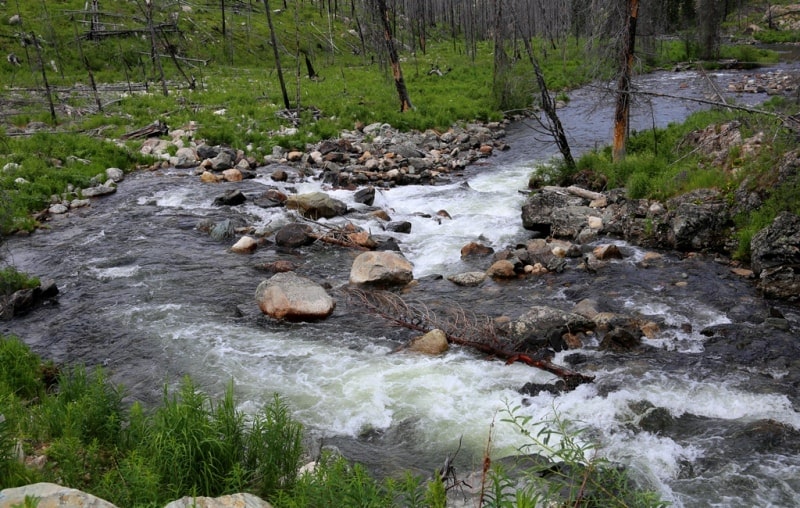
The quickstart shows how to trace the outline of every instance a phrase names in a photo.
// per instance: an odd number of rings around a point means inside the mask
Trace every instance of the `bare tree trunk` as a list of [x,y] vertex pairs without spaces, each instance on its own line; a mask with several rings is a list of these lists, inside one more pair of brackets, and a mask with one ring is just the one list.
[[628,134],[631,96],[631,80],[635,49],[636,28],[638,16],[639,0],[628,0],[628,7],[626,11],[628,16],[625,28],[622,53],[620,74],[617,89],[616,105],[613,136],[612,157],[614,162],[621,161],[626,156],[626,146]]
[[41,72],[48,101],[51,117],[54,124],[57,120],[53,99],[46,73],[45,66],[42,57],[39,42],[33,30],[30,34],[34,47],[36,51]]
[[93,90],[95,101],[99,112],[103,112],[102,104],[99,97],[94,76],[88,61],[85,56],[83,52],[82,45],[80,38],[78,35],[77,26],[73,23],[75,38],[77,42],[79,53],[80,58],[86,68],[90,81],[91,86]]
[[279,49],[272,21],[271,13],[268,0],[263,0],[266,12],[271,41],[273,48],[276,66],[280,85],[285,108],[291,111],[291,105],[289,100],[281,66]]
[[168,90],[162,64],[157,49],[157,39],[152,17],[152,4],[151,0],[145,0],[146,10],[146,16],[148,27],[150,33],[151,51],[151,58],[159,73],[162,86],[162,91],[164,96],[168,96]]
[[385,0],[375,0],[383,26],[384,34],[384,41],[386,45],[392,71],[393,77],[400,101],[400,111],[403,112],[413,109],[403,77],[401,68],[398,56],[393,39],[389,15]]

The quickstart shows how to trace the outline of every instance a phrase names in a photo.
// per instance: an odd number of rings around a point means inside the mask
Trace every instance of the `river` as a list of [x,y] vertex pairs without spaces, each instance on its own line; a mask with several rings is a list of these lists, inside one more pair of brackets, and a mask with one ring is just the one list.
[[[508,127],[508,149],[435,186],[408,186],[379,190],[375,202],[395,219],[412,222],[411,235],[395,234],[420,283],[407,295],[429,305],[460,306],[488,316],[517,316],[534,304],[568,309],[583,298],[596,298],[606,311],[649,317],[661,324],[661,333],[638,354],[601,354],[595,348],[559,353],[555,360],[597,377],[595,381],[563,394],[520,395],[519,389],[527,382],[552,383],[554,376],[520,364],[504,365],[458,347],[439,357],[422,357],[394,351],[414,334],[366,314],[336,290],[347,283],[353,252],[320,243],[296,252],[265,245],[249,256],[235,254],[196,228],[200,220],[234,218],[270,229],[288,220],[283,211],[269,211],[247,204],[232,209],[212,206],[213,199],[231,187],[253,196],[272,184],[268,168],[256,179],[210,186],[181,169],[129,174],[116,193],[49,223],[47,229],[6,242],[6,257],[21,270],[58,281],[59,302],[0,325],[0,332],[17,334],[37,352],[60,363],[104,366],[132,398],[157,403],[165,383],[172,386],[187,374],[214,397],[233,379],[243,411],[255,411],[277,392],[285,398],[316,444],[332,444],[381,475],[405,469],[429,473],[463,442],[459,465],[461,473],[478,467],[494,420],[493,456],[511,455],[525,440],[499,421],[504,406],[519,406],[518,413],[542,422],[557,414],[587,428],[604,456],[629,466],[637,478],[677,506],[795,506],[800,498],[800,420],[795,380],[799,367],[777,349],[800,328],[798,308],[763,301],[751,282],[731,274],[728,266],[710,257],[663,253],[662,261],[643,269],[642,250],[615,240],[627,256],[593,275],[580,270],[510,282],[488,281],[478,288],[462,288],[434,276],[486,268],[459,258],[462,245],[477,239],[499,250],[530,237],[521,227],[522,192],[534,165],[555,155],[554,147],[521,122]],[[258,267],[281,258],[295,261],[299,274],[330,285],[338,306],[332,317],[320,323],[280,323],[262,316],[253,300],[257,283],[271,275]],[[591,88],[576,90],[560,113],[575,153],[610,140],[611,101]],[[706,328],[767,330],[773,343],[762,346],[767,353],[748,364],[729,350],[736,348],[700,332]],[[699,104],[660,98],[635,106],[634,129],[683,120]],[[659,73],[642,78],[642,88],[704,98],[704,78],[693,72]],[[765,329],[762,316],[779,309],[791,329]],[[300,193],[320,189],[319,180],[285,184]],[[741,73],[728,71],[712,74],[723,89]],[[352,191],[324,189],[357,209]],[[384,235],[377,221],[360,216],[349,219]],[[730,98],[744,103],[765,100],[759,93]],[[435,218],[438,210],[446,210],[452,219]],[[654,423],[650,418],[655,411],[664,417]]]

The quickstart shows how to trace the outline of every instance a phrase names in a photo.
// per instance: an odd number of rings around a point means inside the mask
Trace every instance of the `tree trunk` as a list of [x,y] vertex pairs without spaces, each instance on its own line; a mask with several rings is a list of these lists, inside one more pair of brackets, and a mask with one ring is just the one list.
[[628,0],[627,13],[629,13],[627,20],[624,35],[620,73],[617,90],[613,137],[612,158],[614,162],[618,162],[625,158],[629,124],[631,93],[631,78],[634,59],[636,28],[638,16],[639,0]]
[[401,68],[398,56],[393,39],[389,15],[385,0],[375,0],[378,8],[378,13],[382,21],[384,32],[384,39],[387,49],[393,76],[400,102],[400,111],[403,112],[413,109],[403,77]]
[[285,108],[289,111],[291,108],[280,62],[280,57],[278,45],[272,21],[271,12],[268,0],[263,0],[266,12],[271,41],[273,47],[275,62]]

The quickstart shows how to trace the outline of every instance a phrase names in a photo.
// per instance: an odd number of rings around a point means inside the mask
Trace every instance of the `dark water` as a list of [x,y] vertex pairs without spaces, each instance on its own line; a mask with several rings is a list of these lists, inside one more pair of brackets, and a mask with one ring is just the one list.
[[[236,184],[207,185],[179,170],[129,175],[117,193],[49,223],[46,230],[7,242],[6,257],[22,270],[56,280],[62,292],[57,303],[0,326],[3,333],[16,333],[41,354],[58,362],[105,366],[134,398],[157,403],[164,387],[188,373],[209,393],[218,395],[232,378],[244,411],[255,410],[276,392],[285,396],[318,443],[334,444],[381,475],[405,468],[429,472],[464,439],[460,468],[465,471],[478,464],[492,422],[508,403],[538,421],[552,418],[553,411],[587,426],[608,457],[629,465],[639,478],[679,506],[793,506],[800,495],[800,448],[798,404],[800,313],[797,308],[763,300],[749,281],[732,274],[727,264],[712,258],[664,253],[660,261],[644,266],[642,250],[620,243],[626,257],[591,275],[573,265],[563,274],[463,288],[430,276],[486,268],[460,259],[458,251],[466,242],[481,239],[499,249],[526,239],[519,215],[526,179],[534,163],[553,156],[554,148],[522,124],[508,128],[509,149],[437,187],[407,187],[381,191],[375,202],[398,220],[412,221],[412,235],[398,237],[421,282],[404,296],[436,309],[463,308],[484,315],[517,317],[534,304],[569,309],[585,297],[599,300],[602,310],[658,322],[660,331],[640,352],[622,355],[600,353],[593,347],[557,355],[556,361],[596,376],[595,382],[563,395],[522,396],[517,390],[526,382],[552,383],[553,376],[522,365],[505,366],[458,348],[439,358],[418,358],[393,351],[415,334],[368,314],[338,291],[347,281],[354,252],[321,243],[298,251],[281,250],[267,243],[248,257],[228,252],[233,241],[216,242],[197,229],[199,221],[229,219],[270,231],[291,217],[250,206],[215,208],[211,201],[232,187],[252,196],[274,183],[266,176]],[[284,324],[264,318],[252,298],[258,282],[271,275],[258,267],[277,259],[294,261],[300,274],[331,286],[338,308],[330,320],[311,324]],[[610,138],[611,101],[589,88],[575,92],[561,116],[577,153]],[[699,104],[661,98],[638,106],[634,129],[680,121]],[[693,73],[663,73],[647,77],[641,86],[703,98],[706,79]],[[497,457],[513,453],[522,438],[498,425],[493,439]],[[454,219],[441,223],[419,216],[445,208]],[[312,179],[292,185],[299,193],[320,188]],[[354,206],[351,191],[328,191]],[[723,90],[736,73],[715,74]],[[350,219],[376,231],[380,224],[354,216]],[[743,95],[735,100],[759,101],[765,97]]]

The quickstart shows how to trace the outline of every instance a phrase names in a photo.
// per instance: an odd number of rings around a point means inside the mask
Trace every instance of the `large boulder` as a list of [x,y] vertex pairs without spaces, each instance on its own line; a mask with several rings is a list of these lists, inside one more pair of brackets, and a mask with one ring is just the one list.
[[271,504],[249,493],[236,493],[238,494],[227,495],[215,498],[205,497],[184,497],[178,500],[168,503],[164,508],[271,508]]
[[347,212],[347,205],[343,202],[333,198],[322,192],[311,192],[313,193],[302,194],[289,196],[285,203],[286,208],[299,211],[305,217],[315,220],[322,218],[330,218],[343,215]]
[[508,325],[508,333],[510,337],[516,344],[516,350],[522,352],[536,351],[542,348],[551,348],[557,351],[568,348],[562,337],[568,333],[574,333],[593,330],[596,326],[593,321],[576,313],[570,312],[547,306],[533,306],[525,313]]
[[667,236],[668,246],[682,251],[694,250],[723,250],[729,235],[729,229],[732,223],[728,205],[724,197],[718,191],[711,189],[700,189],[669,200],[667,206],[671,217],[669,230]]
[[354,260],[350,274],[350,282],[354,284],[393,285],[405,285],[413,280],[413,265],[400,253],[393,251],[369,251],[361,254]]
[[78,490],[51,483],[38,483],[15,488],[0,490],[0,508],[10,508],[16,506],[29,506],[28,499],[36,499],[35,507],[43,508],[71,508],[75,507],[88,508],[117,508],[112,503]]
[[768,297],[781,298],[792,300],[800,299],[800,216],[787,212],[782,212],[771,224],[754,235],[751,241],[751,258],[753,271],[759,278],[759,287]]
[[324,319],[332,313],[335,307],[335,302],[322,286],[307,278],[298,275],[294,272],[289,271],[276,274],[269,279],[262,281],[256,289],[255,297],[259,307],[264,314],[277,319],[298,320],[298,321]]

